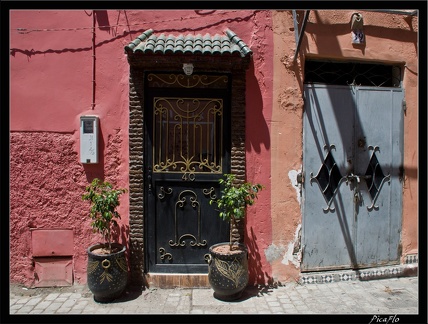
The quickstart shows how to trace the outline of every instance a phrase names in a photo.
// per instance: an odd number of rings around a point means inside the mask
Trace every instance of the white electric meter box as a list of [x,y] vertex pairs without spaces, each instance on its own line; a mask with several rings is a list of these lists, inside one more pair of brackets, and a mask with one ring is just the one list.
[[86,164],[94,164],[98,163],[98,138],[99,120],[98,116],[81,116],[80,119],[80,162]]

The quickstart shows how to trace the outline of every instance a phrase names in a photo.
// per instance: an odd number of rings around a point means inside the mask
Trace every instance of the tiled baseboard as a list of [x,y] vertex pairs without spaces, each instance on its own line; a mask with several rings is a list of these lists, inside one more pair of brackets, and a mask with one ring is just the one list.
[[378,279],[399,277],[412,276],[417,276],[418,268],[418,263],[410,263],[408,264],[404,264],[392,266],[354,270],[341,270],[322,272],[315,272],[301,273],[299,280],[299,283],[304,284],[319,284],[335,282],[359,280],[374,280]]
[[418,254],[409,254],[407,255],[406,256],[404,262],[406,264],[413,264],[418,263]]

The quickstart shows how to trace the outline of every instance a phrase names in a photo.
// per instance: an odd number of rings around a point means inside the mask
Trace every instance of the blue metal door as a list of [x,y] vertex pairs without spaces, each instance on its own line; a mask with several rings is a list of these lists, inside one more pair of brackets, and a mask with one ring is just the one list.
[[305,94],[303,177],[302,208],[303,212],[302,237],[303,254],[301,266],[302,271],[310,271],[370,267],[398,263],[400,254],[402,203],[401,175],[403,155],[403,91],[399,88],[391,88],[323,85],[305,85]]

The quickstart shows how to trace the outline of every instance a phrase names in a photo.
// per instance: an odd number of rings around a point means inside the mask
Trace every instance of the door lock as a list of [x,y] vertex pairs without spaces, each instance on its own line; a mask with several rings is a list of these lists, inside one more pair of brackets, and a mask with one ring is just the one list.
[[362,199],[361,194],[359,190],[356,190],[354,194],[354,202],[355,204],[359,204]]
[[356,180],[358,184],[361,182],[361,178],[362,179],[366,180],[371,179],[372,176],[370,175],[356,175],[352,173],[351,173],[346,176],[346,181],[355,180]]

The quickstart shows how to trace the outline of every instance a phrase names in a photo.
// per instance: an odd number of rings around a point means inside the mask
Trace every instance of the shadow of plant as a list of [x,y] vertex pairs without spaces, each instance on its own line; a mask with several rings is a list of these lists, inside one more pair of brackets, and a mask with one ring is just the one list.
[[283,284],[279,282],[280,283],[275,283],[271,285],[261,285],[247,286],[243,292],[240,298],[237,299],[229,302],[241,302],[248,299],[256,297],[261,297],[261,296],[270,294],[273,290],[284,286]]

